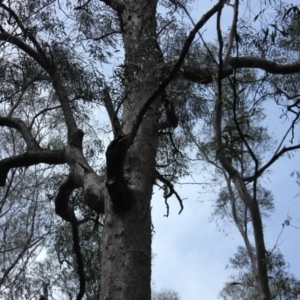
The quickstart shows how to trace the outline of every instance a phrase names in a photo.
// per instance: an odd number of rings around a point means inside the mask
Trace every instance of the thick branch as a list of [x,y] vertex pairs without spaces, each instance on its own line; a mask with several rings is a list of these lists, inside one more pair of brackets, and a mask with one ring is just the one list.
[[[217,70],[215,69],[206,69],[208,68],[202,69],[186,65],[181,66],[181,73],[184,78],[190,81],[195,82],[201,84],[207,84],[212,83],[213,79],[213,75],[215,74]],[[233,74],[233,69],[232,67],[228,67],[223,69],[223,71],[221,75],[221,79],[225,78]]]
[[[74,141],[71,145],[66,148],[65,153],[65,158],[70,167],[70,175],[73,181],[73,189],[80,187],[82,187],[84,192],[84,200],[87,205],[96,212],[100,214],[104,213],[104,192],[105,188],[104,184],[101,179],[94,171],[89,165],[84,156],[82,152],[82,147],[78,145],[78,141]],[[70,184],[65,187],[70,187]]]
[[73,179],[71,172],[69,175],[60,186],[59,189],[58,193],[55,199],[55,208],[56,214],[60,216],[63,219],[68,222],[72,222],[75,216],[74,213],[73,209],[70,205],[69,203],[69,199],[72,193],[75,189],[80,187]]
[[81,250],[79,238],[78,226],[78,222],[73,209],[69,202],[69,198],[74,190],[79,187],[73,177],[72,173],[71,171],[67,178],[60,186],[59,191],[56,197],[55,202],[55,208],[56,212],[60,217],[66,221],[71,223],[72,228],[73,244],[74,252],[76,256],[77,264],[77,270],[79,277],[79,291],[76,299],[79,300],[83,297],[85,290],[85,280],[84,265]]
[[66,163],[64,156],[64,150],[52,150],[41,149],[33,151],[28,151],[22,154],[4,159],[0,161],[0,186],[4,186],[8,173],[11,168],[24,167],[35,165],[42,163],[51,164],[62,164]]
[[114,135],[115,138],[119,136],[124,136],[124,133],[121,126],[119,119],[113,106],[112,100],[110,96],[109,90],[107,86],[105,86],[103,90],[103,100],[110,119]]
[[[233,74],[233,69],[253,68],[260,69],[273,74],[291,74],[300,72],[300,63],[288,64],[285,65],[281,64],[261,58],[255,57],[229,57],[227,65],[222,69],[221,79],[225,78]],[[208,69],[206,68],[202,69],[187,65],[182,65],[180,69],[183,77],[188,80],[194,82],[201,84],[207,84],[213,82],[213,74],[215,74],[217,70],[215,69]],[[171,67],[169,63],[166,67],[167,69]]]
[[116,11],[116,12],[121,13],[123,12],[125,8],[125,4],[119,0],[99,0],[103,2],[109,6]]
[[0,34],[0,40],[9,42],[17,47],[22,50],[35,60],[42,68],[47,69],[46,67],[47,65],[43,58],[30,46],[24,42],[24,41],[17,37],[11,35],[11,34],[2,31]]
[[255,57],[230,57],[228,61],[228,63],[231,67],[235,69],[235,68],[239,69],[240,68],[255,68],[267,71],[268,72],[274,74],[289,74],[296,73],[300,72],[300,62],[299,62],[292,64],[287,64],[285,65],[281,64],[261,58]]
[[27,150],[35,150],[39,148],[38,144],[31,134],[31,132],[25,123],[25,122],[18,118],[8,117],[0,117],[0,126],[4,126],[17,129],[21,134],[27,146]]

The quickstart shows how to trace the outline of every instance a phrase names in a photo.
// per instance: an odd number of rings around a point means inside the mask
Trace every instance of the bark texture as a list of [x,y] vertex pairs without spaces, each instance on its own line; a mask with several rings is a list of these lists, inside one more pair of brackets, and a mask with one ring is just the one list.
[[[152,193],[152,186],[158,135],[158,100],[155,101],[145,114],[135,138],[132,144],[126,146],[127,136],[129,136],[133,127],[137,121],[136,117],[147,99],[151,96],[159,84],[159,79],[155,71],[155,66],[161,59],[156,50],[156,22],[155,18],[157,1],[131,1],[126,1],[126,6],[122,11],[120,15],[123,32],[123,39],[125,51],[126,81],[126,89],[127,97],[123,107],[123,137],[117,136],[108,149],[107,154],[108,171],[107,186],[110,196],[105,205],[105,222],[103,235],[102,271],[101,282],[102,286],[100,300],[133,300],[147,300],[151,298],[150,284],[151,280],[151,215],[150,204]],[[113,152],[117,146],[121,147],[120,151]],[[124,147],[119,143],[123,139]],[[125,153],[126,157],[121,157]],[[112,167],[113,172],[109,172]]]

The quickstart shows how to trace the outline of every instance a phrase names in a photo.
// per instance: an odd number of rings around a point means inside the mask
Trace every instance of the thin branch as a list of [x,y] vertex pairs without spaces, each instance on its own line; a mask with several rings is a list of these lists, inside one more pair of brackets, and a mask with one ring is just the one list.
[[181,198],[178,194],[174,188],[173,184],[156,170],[155,171],[155,177],[160,181],[165,184],[166,188],[164,188],[164,195],[165,201],[167,208],[167,213],[164,217],[168,217],[169,213],[169,206],[167,200],[169,198],[174,194],[176,197],[179,203],[181,208],[179,212],[179,214],[181,213],[184,208],[183,203]]
[[101,37],[93,38],[94,41],[97,41],[105,38],[111,35],[116,34],[122,34],[122,32],[120,31],[114,31],[107,33],[100,36]]
[[9,42],[16,46],[22,50],[35,60],[39,65],[45,69],[46,69],[46,63],[42,57],[30,46],[24,42],[24,41],[17,37],[13,36],[5,31],[4,30],[1,25],[0,28],[2,29],[0,35],[0,40],[7,42]]
[[61,108],[61,105],[58,105],[54,107],[49,107],[42,110],[35,115],[32,119],[30,124],[29,129],[31,129],[33,125],[36,118],[40,115],[46,112],[54,109]]
[[[195,23],[193,19],[188,11],[188,10],[185,5],[176,0],[171,0],[171,2],[172,2],[176,5],[183,9],[183,10],[186,14],[190,20],[194,27],[195,25]],[[204,45],[209,54],[216,64],[217,66],[218,64],[213,54],[209,48],[202,35],[198,30],[198,34]]]
[[277,148],[275,152],[276,155],[283,144],[285,140],[288,135],[289,132],[293,129],[294,129],[294,127],[297,122],[298,120],[299,122],[299,117],[300,113],[297,113],[297,115],[292,122],[290,126],[283,137]]
[[25,37],[28,37],[33,44],[36,48],[39,55],[43,58],[45,62],[49,64],[49,61],[47,57],[42,49],[40,45],[37,41],[35,37],[30,33],[29,29],[24,27],[22,23],[22,22],[17,15],[12,9],[8,7],[4,4],[0,4],[3,9],[5,9],[16,21],[18,25],[22,31]]
[[245,177],[242,179],[246,182],[250,182],[254,181],[255,178],[254,177],[256,176],[257,178],[262,175],[264,171],[270,167],[273,163],[285,153],[290,151],[294,151],[295,150],[300,149],[300,145],[298,143],[298,145],[290,147],[285,147],[271,158],[269,162],[264,165],[263,167],[258,170],[256,175],[250,176],[249,177]]
[[61,79],[51,60],[47,58],[47,57],[37,42],[34,46],[38,48],[38,52],[36,51],[30,46],[20,39],[4,31],[4,29],[0,26],[0,30],[2,28],[2,33],[0,33],[0,39],[11,43],[19,48],[26,53],[36,61],[49,75],[52,81],[53,86],[60,103],[61,103],[62,109],[65,119],[66,124],[68,129],[68,138],[70,142],[72,136],[78,132],[78,128],[71,108],[69,100]]

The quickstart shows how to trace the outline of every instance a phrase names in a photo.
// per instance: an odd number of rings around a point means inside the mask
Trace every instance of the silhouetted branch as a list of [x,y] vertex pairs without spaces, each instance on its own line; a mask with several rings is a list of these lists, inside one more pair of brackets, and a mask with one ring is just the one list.
[[125,8],[125,3],[124,3],[119,0],[99,0],[103,2],[119,13],[122,13]]
[[110,119],[114,135],[115,138],[119,136],[124,136],[124,133],[121,126],[119,119],[113,106],[112,99],[111,99],[108,86],[105,85],[104,89],[103,90],[103,97],[102,97],[107,111]]
[[27,150],[35,150],[39,149],[38,143],[36,141],[33,137],[30,130],[25,123],[25,122],[18,118],[8,117],[0,117],[0,126],[4,126],[16,129],[20,132],[27,146]]
[[256,175],[257,178],[262,175],[264,171],[270,167],[273,163],[285,153],[291,151],[298,149],[300,149],[300,145],[295,145],[297,146],[285,147],[271,158],[269,162],[267,163],[261,168],[256,172],[258,173],[252,176],[242,178],[246,182],[250,182],[254,181]]
[[84,297],[86,283],[85,278],[84,264],[82,255],[81,251],[79,235],[78,227],[78,223],[74,213],[74,210],[73,212],[74,218],[72,218],[71,223],[72,229],[73,247],[77,262],[77,272],[79,276],[79,290],[77,295],[76,300],[80,300]]
[[6,158],[0,161],[0,186],[4,186],[8,173],[11,168],[26,167],[39,164],[40,163],[52,164],[54,165],[67,163],[64,156],[64,150],[56,150],[38,149],[40,150],[28,151],[19,155]]
[[164,191],[164,196],[167,209],[167,213],[164,217],[168,217],[169,213],[169,206],[167,200],[169,198],[174,194],[176,197],[179,203],[181,208],[179,212],[179,214],[181,213],[183,209],[184,209],[182,200],[174,188],[173,184],[156,170],[155,173],[155,177],[160,181],[165,184]]

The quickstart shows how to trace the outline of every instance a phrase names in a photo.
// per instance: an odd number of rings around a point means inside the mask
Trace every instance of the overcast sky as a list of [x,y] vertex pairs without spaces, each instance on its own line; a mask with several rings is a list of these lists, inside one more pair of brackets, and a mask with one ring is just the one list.
[[[197,300],[201,299],[212,300],[218,299],[218,295],[230,275],[234,271],[225,268],[229,260],[237,250],[237,246],[244,246],[240,235],[234,226],[217,227],[216,222],[211,221],[212,203],[208,194],[201,195],[201,187],[194,185],[185,185],[176,188],[182,198],[187,198],[184,203],[184,211],[178,216],[179,204],[175,198],[170,200],[170,217],[164,217],[166,210],[162,193],[156,192],[152,200],[153,212],[153,223],[155,227],[155,232],[153,240],[153,251],[154,255],[152,275],[154,288],[158,290],[164,288],[173,289],[179,293],[182,300]],[[300,191],[299,187],[290,175],[299,165],[297,157],[290,158],[286,156],[275,163],[270,174],[265,182],[264,187],[272,191],[275,197],[275,212],[266,222],[265,235],[266,247],[271,250],[275,244],[285,219],[290,216],[292,225],[284,230],[279,240],[280,250],[284,254],[286,261],[290,263],[290,272],[300,279],[300,262],[299,258],[300,248],[299,229],[293,226],[300,227],[300,204],[298,195]],[[278,136],[286,125],[283,120],[279,118],[280,112],[274,103],[269,103],[266,122],[274,136]],[[200,0],[194,3],[192,11],[194,21],[197,22],[202,15],[217,2]],[[215,18],[206,25],[204,35],[205,41],[212,41],[216,39]],[[222,15],[223,21],[223,28],[227,28],[231,22],[231,11],[224,11]],[[252,1],[253,18],[256,10],[261,8],[260,1]],[[203,181],[201,175],[197,175],[196,181]],[[245,15],[241,8],[240,15],[249,16],[249,12]]]

